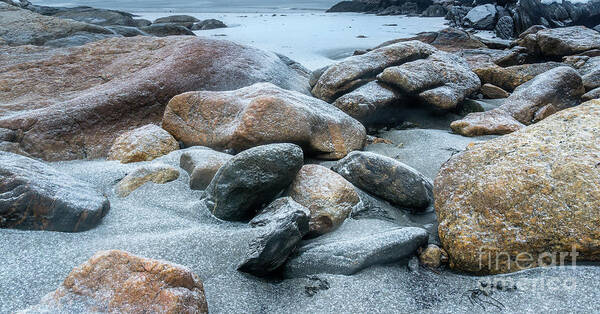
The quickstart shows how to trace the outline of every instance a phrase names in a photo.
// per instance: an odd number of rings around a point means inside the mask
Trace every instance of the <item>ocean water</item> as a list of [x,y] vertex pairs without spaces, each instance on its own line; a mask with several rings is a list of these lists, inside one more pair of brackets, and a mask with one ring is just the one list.
[[255,12],[259,13],[274,12],[317,11],[325,10],[339,1],[335,0],[226,0],[172,0],[168,1],[152,0],[42,0],[33,0],[32,3],[40,5],[55,6],[64,6],[68,7],[77,6],[88,6],[111,9],[121,10],[131,12],[195,12],[200,13],[207,12],[216,13]]

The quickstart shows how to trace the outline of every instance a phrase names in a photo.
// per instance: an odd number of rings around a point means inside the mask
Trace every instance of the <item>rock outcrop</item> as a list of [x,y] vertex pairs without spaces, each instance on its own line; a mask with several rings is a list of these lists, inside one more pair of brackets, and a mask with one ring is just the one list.
[[467,25],[476,29],[483,30],[492,30],[496,24],[498,12],[494,4],[485,4],[477,6],[472,9],[465,15],[463,20]]
[[118,160],[124,163],[138,162],[145,161],[149,161],[162,156],[179,149],[179,144],[168,132],[156,125],[149,124],[127,132],[118,137],[113,144],[108,153],[108,160]]
[[[597,210],[600,206],[600,167],[598,163],[600,148],[600,102],[596,100],[556,113],[538,124],[488,142],[472,146],[468,150],[453,157],[442,167],[435,181],[435,206],[439,220],[439,234],[444,248],[449,254],[450,264],[453,268],[476,273],[503,273],[543,265],[554,257],[557,263],[564,258],[562,254],[579,254],[576,260],[600,260],[600,235],[597,226],[600,222],[600,217]],[[575,256],[569,255],[568,263]]]
[[600,48],[600,33],[594,30],[581,26],[574,26],[572,27],[550,29],[542,29],[535,31],[527,31],[525,36],[521,35],[522,36],[518,41],[519,45],[527,47],[531,53],[549,57],[566,56],[577,54],[590,50]]
[[258,236],[254,239],[250,243],[247,255],[238,267],[238,270],[260,276],[266,276],[280,268],[286,261],[288,257],[296,248],[309,229],[309,221],[310,213],[308,209],[297,203],[288,197],[275,200],[258,215],[249,222],[251,226],[263,229]]
[[477,74],[483,84],[492,84],[511,92],[519,86],[529,81],[537,76],[554,68],[564,66],[564,64],[557,62],[545,62],[543,63],[538,63],[518,65],[506,67],[502,67],[495,65],[493,65],[475,68],[473,71]]
[[360,149],[364,146],[366,131],[361,124],[338,109],[320,100],[295,92],[283,89],[267,83],[260,83],[239,90],[224,92],[191,92],[176,96],[169,103],[165,111],[162,126],[176,138],[187,146],[201,145],[220,150],[228,149],[238,151],[269,143],[295,143],[301,146],[308,154],[327,159],[340,159],[352,151]]
[[287,188],[303,165],[303,152],[299,146],[291,144],[271,144],[252,148],[242,152],[232,158],[220,168],[207,188],[204,202],[212,214],[218,218],[231,221],[246,221],[250,219],[283,190]]
[[62,173],[43,163],[33,159],[10,153],[0,151],[0,228],[13,228],[17,229],[74,232],[85,231],[96,226],[109,211],[110,204],[107,198],[98,192],[91,184]]
[[202,281],[186,267],[166,262],[139,257],[122,251],[99,251],[85,263],[73,269],[58,289],[44,297],[40,304],[26,311],[31,313],[48,312],[74,312],[141,313],[147,312],[160,313],[208,313],[208,307],[204,293]]
[[310,210],[310,228],[308,236],[315,237],[332,231],[338,228],[349,216],[354,206],[359,203],[360,199],[352,184],[338,174],[322,166],[316,165],[304,165],[296,176],[289,189],[288,195],[297,202]]
[[581,78],[577,72],[571,67],[564,66],[555,68],[540,75],[520,86],[513,92],[499,108],[486,112],[471,113],[461,120],[455,121],[451,124],[451,128],[457,133],[468,136],[491,134],[507,134],[512,129],[517,129],[520,123],[527,125],[537,122],[556,112],[579,104],[581,97],[585,92]]
[[0,80],[2,84],[0,91],[0,127],[23,133],[18,141],[22,149],[33,156],[49,160],[58,160],[105,157],[116,136],[124,131],[148,124],[160,122],[167,102],[174,96],[191,90],[231,90],[261,82],[271,82],[281,87],[308,93],[308,78],[287,65],[275,54],[226,41],[192,37],[135,37],[131,38],[112,38],[68,50],[58,49],[13,47],[0,47]]
[[332,169],[359,188],[372,194],[389,201],[398,206],[418,210],[422,210],[428,207],[433,200],[432,189],[433,187],[431,181],[414,169],[394,159],[370,152],[354,152],[349,155],[337,163]]

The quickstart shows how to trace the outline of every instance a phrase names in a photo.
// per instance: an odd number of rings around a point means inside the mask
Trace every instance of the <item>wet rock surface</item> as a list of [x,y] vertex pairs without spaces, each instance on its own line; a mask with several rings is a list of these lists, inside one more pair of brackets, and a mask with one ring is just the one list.
[[[444,165],[435,181],[435,206],[440,223],[439,232],[443,245],[450,257],[451,266],[458,269],[479,273],[500,273],[516,271],[525,266],[539,266],[545,262],[537,258],[544,252],[578,252],[578,260],[598,260],[596,228],[592,227],[598,219],[596,211],[600,198],[597,178],[599,174],[597,138],[600,127],[600,104],[595,100],[560,112],[539,123],[509,135],[473,147],[451,159]],[[532,255],[531,261],[517,264],[513,258],[522,251]],[[508,254],[509,260],[505,257],[497,258],[501,254]]]
[[356,186],[366,191],[389,201],[401,207],[409,208],[417,210],[422,210],[428,207],[433,199],[431,181],[411,167],[391,158],[368,152],[354,152],[343,159],[339,161],[332,169]]
[[46,312],[74,312],[78,311],[91,312],[127,312],[132,313],[148,311],[166,313],[209,313],[202,283],[199,277],[186,267],[156,260],[138,257],[126,252],[115,250],[98,252],[85,263],[73,269],[58,289],[44,297],[39,305],[24,311],[27,313]]
[[303,153],[301,148],[292,144],[271,144],[256,147],[246,150],[232,158],[219,169],[206,190],[206,195],[204,202],[213,215],[223,220],[236,221],[250,220],[261,208],[272,200],[290,184],[303,164]]
[[302,239],[309,232],[309,227],[310,211],[290,198],[286,197],[275,200],[253,219],[250,221],[250,225],[257,228],[263,229],[257,237],[250,243],[246,258],[238,265],[238,270],[260,276],[268,275],[282,266],[286,261],[288,257],[296,248]]
[[149,124],[139,128],[126,132],[117,138],[108,152],[108,160],[118,160],[125,163],[145,161],[149,161],[167,154],[175,150],[179,149],[179,144],[170,134],[158,126],[153,124]]
[[382,221],[366,219],[362,220],[348,220],[337,232],[303,243],[296,253],[285,265],[284,272],[285,277],[298,277],[322,273],[351,275],[369,266],[398,262],[414,253],[419,247],[427,242],[427,233],[424,229],[411,227],[400,228],[393,224]]
[[289,196],[297,202],[310,210],[310,228],[308,236],[315,237],[332,231],[338,228],[350,214],[353,208],[360,201],[359,197],[352,184],[338,174],[322,166],[316,165],[305,165],[299,171],[291,185],[288,192]]
[[324,102],[297,92],[293,92],[279,88],[271,84],[259,83],[246,88],[227,92],[192,92],[179,95],[169,102],[163,118],[163,127],[187,146],[201,145],[221,150],[228,149],[239,151],[263,144],[282,142],[295,143],[302,146],[308,154],[327,159],[339,159],[351,151],[363,148],[366,135],[364,127],[357,121],[336,108]]
[[64,174],[48,165],[30,158],[6,152],[0,152],[0,215],[0,227],[30,230],[46,230],[51,231],[74,232],[84,231],[95,227],[109,211],[110,204],[107,198],[96,190],[93,185]]

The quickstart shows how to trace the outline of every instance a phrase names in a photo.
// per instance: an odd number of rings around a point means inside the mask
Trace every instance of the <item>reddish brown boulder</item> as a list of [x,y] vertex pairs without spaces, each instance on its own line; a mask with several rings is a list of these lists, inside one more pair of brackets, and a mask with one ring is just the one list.
[[257,146],[272,143],[292,143],[300,145],[306,153],[327,159],[340,159],[352,151],[362,149],[366,139],[366,131],[362,124],[335,107],[318,99],[304,95],[300,93],[282,89],[270,83],[261,83],[234,91],[222,92],[191,92],[178,95],[171,100],[166,108],[163,120],[163,128],[171,133],[177,140],[181,141],[187,146],[204,146],[219,150],[229,149],[240,151]]
[[208,308],[204,293],[203,285],[198,276],[185,267],[161,261],[138,257],[122,251],[113,250],[98,252],[85,263],[73,269],[58,289],[45,297],[39,305],[33,308],[31,312],[41,311],[58,312],[66,311],[93,312],[128,313],[208,313]]
[[113,141],[122,131],[160,121],[166,104],[174,96],[191,90],[230,90],[265,81],[271,82],[281,87],[308,93],[308,78],[290,67],[275,54],[221,40],[183,36],[174,36],[165,38],[143,37],[107,39],[71,49],[54,49],[28,46],[0,48],[0,127],[17,131],[22,134],[18,140],[22,149],[34,156],[48,160],[95,158],[105,156]]

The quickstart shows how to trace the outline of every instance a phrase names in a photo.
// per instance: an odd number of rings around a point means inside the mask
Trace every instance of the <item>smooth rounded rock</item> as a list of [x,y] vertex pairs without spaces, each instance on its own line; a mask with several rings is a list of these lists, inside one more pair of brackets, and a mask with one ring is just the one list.
[[208,186],[219,169],[229,160],[234,156],[231,155],[215,151],[208,148],[200,147],[193,147],[187,150],[180,156],[180,167],[186,171],[190,177],[190,188],[193,190],[203,190]]
[[139,167],[129,174],[118,183],[115,189],[117,194],[121,197],[125,197],[132,193],[132,192],[146,183],[151,182],[158,184],[163,184],[177,179],[180,174],[178,169],[172,166],[158,163],[151,164]]
[[149,161],[157,158],[179,149],[179,144],[168,132],[153,123],[145,126],[126,132],[117,138],[109,151],[108,156],[108,160],[118,160],[124,163],[138,162],[145,161]]

